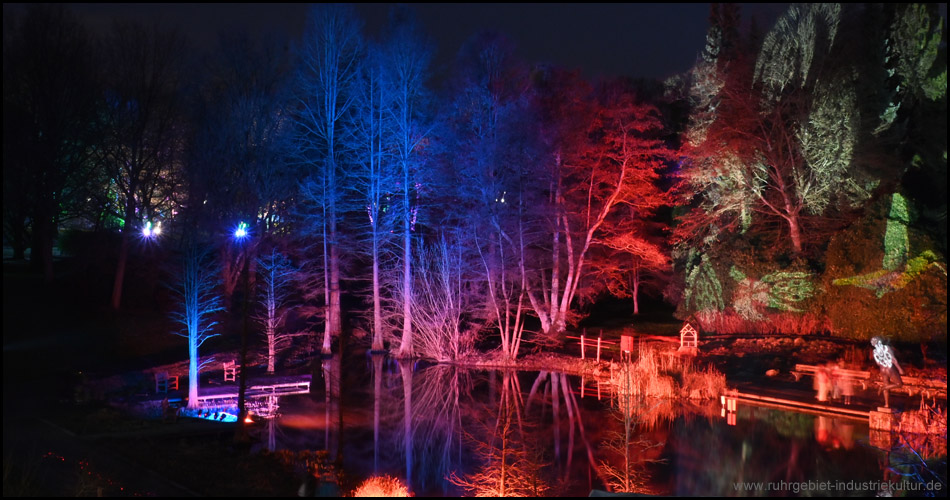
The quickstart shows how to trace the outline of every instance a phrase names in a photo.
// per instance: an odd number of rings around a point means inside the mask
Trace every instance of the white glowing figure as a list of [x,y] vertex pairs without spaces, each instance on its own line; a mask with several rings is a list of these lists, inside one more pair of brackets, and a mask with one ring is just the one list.
[[880,341],[874,345],[873,356],[876,362],[881,366],[885,368],[890,368],[893,364],[893,357],[888,347],[882,343]]
[[157,234],[157,230],[153,231],[151,224],[151,222],[146,222],[145,226],[143,227],[142,232],[144,237],[148,238],[156,234]]

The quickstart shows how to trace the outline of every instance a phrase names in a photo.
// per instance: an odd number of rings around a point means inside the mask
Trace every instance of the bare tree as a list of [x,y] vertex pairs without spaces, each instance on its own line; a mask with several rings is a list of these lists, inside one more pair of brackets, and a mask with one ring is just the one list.
[[477,329],[468,324],[465,314],[472,309],[470,302],[477,295],[472,292],[473,281],[463,254],[463,249],[458,238],[447,239],[444,232],[435,244],[421,249],[418,256],[416,283],[413,293],[412,302],[414,311],[413,320],[415,328],[413,339],[415,354],[441,362],[453,362],[473,349]]
[[260,281],[261,289],[259,300],[261,310],[255,319],[262,325],[267,346],[267,373],[274,373],[276,356],[280,351],[284,350],[295,335],[279,330],[284,325],[288,312],[287,308],[292,282],[296,269],[289,260],[275,249],[257,260],[258,273],[261,277]]
[[169,217],[175,204],[180,166],[183,130],[181,126],[182,110],[181,83],[184,43],[177,33],[161,31],[157,26],[151,28],[117,22],[103,44],[107,81],[104,111],[105,141],[95,149],[95,158],[106,170],[120,205],[118,216],[123,220],[122,241],[117,262],[111,302],[113,309],[120,308],[125,273],[131,241],[141,227],[154,220]]
[[324,279],[324,335],[322,349],[324,353],[330,353],[330,338],[341,332],[340,277],[340,236],[338,230],[342,211],[340,205],[343,191],[341,158],[347,130],[343,122],[351,112],[354,97],[353,86],[359,74],[359,62],[363,49],[360,27],[351,6],[321,5],[313,8],[303,46],[295,84],[296,92],[293,120],[296,128],[297,159],[310,173],[301,191],[310,207],[307,218],[311,230],[321,243]]
[[197,408],[198,402],[199,364],[199,348],[209,339],[218,335],[212,332],[217,323],[212,319],[213,315],[223,309],[220,305],[220,298],[216,290],[217,284],[216,273],[212,270],[213,263],[208,252],[200,250],[195,246],[190,246],[183,256],[182,265],[172,289],[179,299],[179,309],[172,314],[173,320],[182,326],[182,330],[173,334],[185,337],[188,341],[189,363],[189,377],[188,408]]
[[395,221],[391,199],[393,186],[397,185],[397,173],[389,149],[391,139],[389,94],[385,92],[382,83],[381,48],[373,45],[366,52],[356,86],[356,98],[352,123],[351,146],[355,167],[349,176],[346,185],[359,207],[365,206],[365,224],[355,237],[358,241],[358,250],[366,253],[371,262],[372,278],[370,295],[372,304],[372,349],[379,352],[384,349],[385,326],[383,305],[386,282],[383,275],[383,262],[391,259],[392,231]]
[[558,95],[568,95],[568,99],[548,103],[549,113],[560,120],[561,132],[554,136],[550,161],[548,218],[545,230],[549,232],[550,242],[544,249],[547,253],[538,255],[539,265],[528,281],[528,298],[541,323],[543,335],[553,342],[576,317],[572,307],[576,299],[597,289],[584,285],[592,248],[610,225],[610,216],[623,206],[632,207],[640,217],[645,217],[667,202],[667,195],[658,185],[659,171],[673,156],[660,137],[664,125],[656,107],[639,100],[630,92],[619,88],[609,88],[601,95],[589,93],[572,78],[562,82],[554,82],[561,91],[548,94],[548,101]]
[[513,58],[514,48],[502,36],[486,33],[474,37],[461,49],[452,94],[454,98],[445,134],[444,182],[452,185],[444,209],[449,215],[446,224],[465,229],[468,235],[464,244],[472,249],[466,260],[477,262],[479,294],[484,296],[484,308],[476,313],[492,324],[500,336],[502,356],[513,361],[519,352],[529,308],[526,292],[526,248],[534,240],[526,233],[530,224],[533,190],[529,188],[538,163],[540,140],[535,121],[537,115],[532,103],[533,94],[525,67]]
[[401,271],[402,307],[402,333],[397,355],[402,358],[411,357],[413,353],[412,275],[414,234],[424,188],[422,175],[425,145],[431,138],[425,110],[429,98],[426,83],[428,77],[431,49],[419,36],[415,23],[404,15],[408,13],[397,9],[394,13],[394,25],[384,48],[383,63],[383,88],[391,104],[389,116],[391,127],[394,161],[398,167],[399,177],[396,191],[393,197],[393,207],[397,215],[398,233],[402,241]]

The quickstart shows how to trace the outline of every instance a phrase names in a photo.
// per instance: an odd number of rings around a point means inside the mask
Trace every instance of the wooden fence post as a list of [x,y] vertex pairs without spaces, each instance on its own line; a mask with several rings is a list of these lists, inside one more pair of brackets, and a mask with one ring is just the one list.
[[[599,335],[597,342],[597,360],[598,364],[600,362],[601,348],[601,336],[600,336]],[[601,334],[602,336],[602,331],[601,329]]]

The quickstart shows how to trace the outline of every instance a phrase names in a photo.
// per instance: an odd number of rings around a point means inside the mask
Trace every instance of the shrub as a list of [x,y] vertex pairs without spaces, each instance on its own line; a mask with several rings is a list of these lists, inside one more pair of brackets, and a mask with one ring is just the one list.
[[406,486],[398,479],[387,475],[385,476],[376,476],[368,478],[355,489],[352,493],[352,497],[409,497],[413,496]]

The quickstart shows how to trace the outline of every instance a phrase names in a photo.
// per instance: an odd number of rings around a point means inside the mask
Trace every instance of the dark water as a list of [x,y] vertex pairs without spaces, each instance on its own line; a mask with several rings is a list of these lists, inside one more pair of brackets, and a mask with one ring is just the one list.
[[324,380],[314,380],[314,394],[280,398],[278,416],[260,427],[262,445],[275,449],[326,450],[340,460],[346,473],[361,478],[385,474],[400,478],[416,496],[527,495],[587,496],[593,490],[626,490],[665,495],[700,496],[874,496],[887,476],[892,457],[871,443],[867,422],[740,405],[733,419],[723,417],[718,400],[702,406],[655,401],[634,403],[626,421],[608,387],[591,383],[574,376],[547,372],[480,371],[400,363],[389,359],[365,357],[365,361],[342,367],[337,359],[325,361]]

